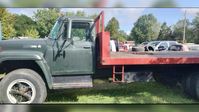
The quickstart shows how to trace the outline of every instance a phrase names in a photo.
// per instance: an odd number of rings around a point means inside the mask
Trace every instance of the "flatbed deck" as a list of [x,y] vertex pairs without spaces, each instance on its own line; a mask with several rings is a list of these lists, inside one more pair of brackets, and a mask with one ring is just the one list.
[[195,52],[197,51],[181,52],[183,51],[169,51],[165,52],[110,52],[110,57],[105,58],[103,61],[102,65],[140,65],[157,64],[199,64],[199,51]]
[[165,51],[157,52],[110,52],[110,33],[105,31],[104,28],[104,13],[102,12],[96,19],[95,21],[96,25],[96,29],[97,37],[99,41],[100,55],[99,56],[100,60],[100,64],[103,65],[113,66],[118,65],[147,65],[174,64],[199,64],[199,51],[191,51],[187,52],[181,51],[171,51],[163,52]]
[[199,59],[199,51],[195,52],[197,51],[189,51],[185,52],[181,51],[161,51],[159,52],[111,52],[111,58],[136,58],[140,57],[144,58],[149,57],[147,58],[152,57],[163,58],[163,57],[167,58],[174,57],[198,57]]

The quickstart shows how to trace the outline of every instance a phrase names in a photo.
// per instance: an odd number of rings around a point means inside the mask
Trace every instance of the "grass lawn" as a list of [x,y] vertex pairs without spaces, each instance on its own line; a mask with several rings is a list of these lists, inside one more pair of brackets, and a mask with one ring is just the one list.
[[140,103],[197,103],[193,99],[189,98],[183,94],[183,92],[178,88],[172,88],[172,89],[159,84],[155,82],[138,82],[126,84],[120,84],[105,82],[101,80],[95,80],[94,83],[94,87],[92,88],[78,89],[70,89],[59,91],[53,91],[49,92],[48,97],[46,101],[46,103],[61,103],[68,104],[73,103],[71,104],[78,103],[98,103],[102,104],[103,103],[107,104],[109,103],[120,104],[125,103],[123,104]]

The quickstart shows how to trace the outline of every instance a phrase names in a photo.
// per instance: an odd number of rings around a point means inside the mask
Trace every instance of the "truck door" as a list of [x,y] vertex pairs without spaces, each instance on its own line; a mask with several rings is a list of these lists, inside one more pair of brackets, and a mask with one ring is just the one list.
[[[93,72],[93,48],[92,50],[93,40],[91,35],[92,29],[92,27],[91,22],[83,22],[71,20],[70,22],[70,25],[68,25],[69,23],[65,23],[63,30],[62,29],[63,35],[61,39],[58,46],[61,48],[54,49],[57,54],[55,55],[54,56],[54,60],[53,64],[54,66],[52,71],[53,73],[53,75],[63,75],[82,74],[92,74]],[[62,49],[61,51],[59,50]]]

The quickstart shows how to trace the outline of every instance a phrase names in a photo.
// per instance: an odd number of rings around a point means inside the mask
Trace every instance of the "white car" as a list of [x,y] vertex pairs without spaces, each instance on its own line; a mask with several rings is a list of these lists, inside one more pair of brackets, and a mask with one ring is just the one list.
[[148,43],[145,47],[145,51],[167,51],[170,46],[175,45],[176,45],[180,44],[176,41],[152,41]]

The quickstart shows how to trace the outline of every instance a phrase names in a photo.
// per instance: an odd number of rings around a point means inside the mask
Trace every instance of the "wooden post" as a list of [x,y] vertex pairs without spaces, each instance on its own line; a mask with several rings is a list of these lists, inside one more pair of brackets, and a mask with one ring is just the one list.
[[183,38],[183,44],[186,43],[186,11],[185,9],[184,18],[184,25]]

